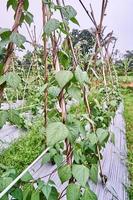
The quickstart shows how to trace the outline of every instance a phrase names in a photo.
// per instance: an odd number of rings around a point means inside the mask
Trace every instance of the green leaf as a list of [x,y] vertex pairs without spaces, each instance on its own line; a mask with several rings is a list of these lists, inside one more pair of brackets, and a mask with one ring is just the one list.
[[[3,71],[4,65],[3,63],[0,63],[0,83],[1,81],[1,76]],[[1,86],[1,82],[0,84]]]
[[59,28],[60,24],[59,20],[55,19],[50,19],[46,24],[44,28],[44,33],[49,36],[50,36],[52,32],[53,32],[57,29]]
[[97,145],[98,139],[95,133],[90,133],[88,136],[88,138],[90,142],[90,143],[93,147],[96,143]]
[[24,18],[27,24],[31,25],[31,24],[33,21],[33,16],[30,12],[26,12]]
[[54,157],[54,161],[58,168],[62,163],[63,161],[63,156],[58,154],[59,155],[55,155]]
[[10,177],[2,177],[4,178],[0,178],[0,192],[1,192],[14,180]]
[[6,77],[7,76],[3,75],[1,76],[0,77],[0,85],[1,85],[6,82]]
[[11,196],[18,200],[23,200],[23,194],[21,189],[17,188],[15,190],[11,192]]
[[59,194],[56,188],[54,187],[52,187],[51,190],[48,200],[58,200]]
[[21,47],[26,41],[26,38],[22,35],[16,32],[12,32],[12,33],[10,37],[10,42],[14,42],[12,43],[16,44],[17,47]]
[[28,182],[33,179],[33,178],[29,172],[24,173],[26,174],[21,178],[21,181],[26,182]]
[[97,200],[97,196],[94,194],[96,193],[94,193],[88,188],[87,188],[84,193],[82,198],[80,199],[83,200]]
[[7,193],[6,195],[5,195],[0,199],[3,200],[9,200],[8,195]]
[[69,19],[74,18],[77,14],[76,10],[71,6],[69,5],[66,6],[65,5],[63,9],[62,7],[62,12],[64,17],[68,20],[71,20]]
[[47,184],[48,185],[44,185],[41,190],[42,190],[42,191],[46,198],[48,200],[51,192],[52,188],[51,186]]
[[8,120],[10,123],[15,125],[19,127],[23,127],[24,125],[24,119],[20,117],[19,112],[16,110],[9,110],[8,113]]
[[54,123],[50,123],[47,127],[46,132],[47,144],[48,146],[52,146],[58,142],[63,140],[68,136],[69,132],[65,125],[63,123],[59,122],[52,122]]
[[56,97],[58,96],[60,92],[60,88],[56,86],[52,86],[48,88],[48,91],[51,96]]
[[78,80],[81,85],[82,85],[86,83],[89,83],[89,80],[88,75],[86,71],[82,71],[80,67],[77,67],[75,72],[75,76],[77,80],[77,82]]
[[96,132],[99,142],[103,147],[107,141],[109,137],[109,134],[107,130],[102,128],[98,128]]
[[29,0],[24,0],[24,10],[28,10],[29,6]]
[[90,179],[95,183],[97,183],[98,179],[98,165],[96,164],[92,164],[90,171]]
[[67,188],[67,192],[66,197],[67,195],[67,200],[79,200],[80,198],[80,186],[75,184],[69,184]]
[[32,187],[34,186],[28,185],[28,187],[26,187],[23,191],[23,200],[30,200],[31,198],[32,192],[34,188]]
[[80,25],[78,21],[75,17],[72,17],[70,20],[75,24],[79,26],[80,26]]
[[10,72],[6,74],[5,77],[8,87],[9,86],[15,89],[18,88],[19,84],[21,83],[21,79],[18,75],[18,74],[14,72]]
[[40,200],[40,193],[37,189],[36,191],[33,191],[31,196],[31,200]]
[[0,111],[0,128],[2,128],[4,124],[5,124],[8,119],[8,115],[7,111]]
[[11,5],[14,10],[15,10],[17,6],[17,2],[18,4],[17,0],[8,0],[7,5],[7,10]]
[[8,177],[15,178],[17,174],[16,175],[16,170],[14,169],[9,169],[11,168],[7,169],[4,173],[3,172],[1,177]]
[[10,29],[6,28],[0,28],[0,36],[4,33],[5,35],[5,32],[10,32]]
[[58,174],[62,183],[63,183],[70,179],[72,175],[71,170],[71,169],[70,165],[65,165],[61,167],[58,169]]
[[72,86],[68,89],[68,93],[70,96],[78,101],[82,100],[81,99],[81,91],[78,87],[74,86]]
[[73,77],[73,75],[71,71],[62,70],[58,72],[57,72],[55,76],[56,79],[60,87],[63,88]]
[[58,53],[60,64],[64,66],[64,67],[68,67],[70,63],[70,59],[68,55],[65,51],[61,50],[58,52]]
[[81,186],[85,187],[87,180],[88,182],[89,174],[89,169],[83,165],[73,165],[72,168],[72,173],[74,177],[78,182]]
[[5,48],[7,44],[8,45],[10,41],[11,40],[7,39],[5,40],[1,40],[0,43],[0,48]]
[[50,153],[46,153],[42,158],[41,164],[45,164],[49,162],[51,158],[51,154]]

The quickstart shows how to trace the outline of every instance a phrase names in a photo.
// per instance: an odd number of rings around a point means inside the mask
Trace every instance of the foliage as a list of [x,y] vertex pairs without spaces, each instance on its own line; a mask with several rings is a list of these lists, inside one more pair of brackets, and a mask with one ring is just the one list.
[[73,29],[71,35],[72,33],[72,38],[73,44],[74,46],[79,45],[81,49],[83,55],[85,55],[85,54],[90,52],[92,50],[94,43],[94,37],[92,33],[90,33],[92,32],[86,29],[81,30],[75,29]]
[[[102,176],[101,172],[98,171],[98,164],[101,160],[102,156],[100,150],[105,147],[109,137],[108,126],[121,99],[115,81],[111,84],[110,77],[107,85],[102,83],[99,87],[95,89],[95,95],[91,90],[92,85],[88,71],[83,62],[84,56],[87,52],[87,60],[90,56],[90,52],[94,44],[94,36],[87,30],[78,31],[74,30],[70,35],[70,30],[69,23],[72,22],[78,24],[76,17],[77,13],[75,9],[70,5],[63,6],[50,0],[43,0],[43,5],[47,4],[50,13],[59,12],[62,18],[58,20],[52,17],[47,21],[44,27],[42,36],[44,43],[52,38],[56,44],[54,35],[65,37],[70,46],[61,45],[57,44],[53,48],[52,57],[49,51],[46,63],[54,65],[48,71],[48,66],[44,66],[44,54],[43,50],[36,47],[32,53],[28,52],[22,61],[17,60],[12,72],[1,75],[0,80],[0,85],[6,84],[7,88],[7,93],[11,89],[19,90],[21,99],[26,99],[26,106],[17,110],[21,112],[28,111],[32,111],[32,120],[30,124],[30,131],[22,138],[1,154],[2,160],[1,164],[8,165],[10,168],[13,167],[19,172],[25,168],[29,164],[39,155],[44,148],[50,146],[49,150],[42,159],[42,165],[51,162],[58,167],[53,172],[57,171],[61,182],[63,183],[68,182],[67,187],[60,194],[56,185],[51,179],[51,173],[46,184],[40,180],[36,180],[36,189],[33,188],[34,181],[29,173],[24,176],[17,184],[17,187],[13,187],[9,193],[16,199],[26,199],[37,200],[41,199],[54,200],[61,199],[64,195],[64,191],[68,200],[83,200],[90,199],[97,200],[96,196],[90,189],[87,183],[89,178],[96,184],[98,177],[98,172]],[[7,29],[0,29],[0,49],[6,48],[8,44],[15,44],[19,49],[23,49],[26,38],[20,34]],[[2,114],[1,127],[8,120],[14,124],[21,121],[15,110],[0,113]],[[30,25],[33,19],[32,14],[28,12],[29,2],[25,0],[24,9],[21,20],[21,24],[26,21]],[[78,43],[82,52],[78,52],[80,62],[74,66],[74,54]],[[8,0],[7,7],[11,6],[15,11],[17,7],[17,0]],[[59,64],[58,70],[52,69],[55,67],[54,59],[54,53]],[[97,66],[103,67],[107,63],[102,63],[99,57],[96,63]],[[5,187],[10,183],[11,179],[9,176],[5,183]],[[45,127],[44,129],[42,116],[45,112]],[[74,51],[71,45],[71,35],[73,36]],[[101,72],[104,68],[98,70],[94,69],[93,73]],[[103,72],[101,80],[106,78]],[[5,95],[7,100],[9,95]],[[54,52],[54,48],[58,50]],[[27,188],[24,187],[27,183]]]
[[23,134],[25,135],[20,138],[20,139],[13,144],[6,150],[1,154],[1,159],[0,164],[2,164],[6,166],[12,167],[18,171],[16,172],[20,172],[24,169],[42,152],[45,147],[45,137],[43,133],[43,125],[42,121],[38,120],[34,123],[34,124],[29,132]]
[[133,136],[133,126],[132,122],[133,110],[132,106],[133,94],[131,89],[123,89],[122,91],[124,98],[125,105],[125,109],[124,114],[126,122],[126,129],[127,133],[126,135],[127,139],[128,151],[128,167],[130,175],[131,185],[129,189],[128,188],[129,192],[129,199],[131,200],[133,197],[133,164],[132,166],[133,162],[133,156],[132,152],[133,144],[132,146]]

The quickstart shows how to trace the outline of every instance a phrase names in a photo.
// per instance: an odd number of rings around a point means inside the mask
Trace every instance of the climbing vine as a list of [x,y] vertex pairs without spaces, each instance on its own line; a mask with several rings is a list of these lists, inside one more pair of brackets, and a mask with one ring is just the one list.
[[[90,59],[85,67],[80,57],[80,53],[73,46],[69,22],[80,25],[76,18],[77,12],[71,5],[65,5],[65,1],[56,0],[56,3],[51,0],[42,0],[43,32],[42,36],[43,46],[43,52],[41,58],[37,54],[37,47],[33,40],[32,44],[34,47],[34,58],[38,60],[41,59],[41,63],[42,67],[34,69],[40,82],[35,81],[40,90],[36,90],[33,97],[35,102],[35,95],[39,92],[35,104],[36,114],[40,114],[37,109],[37,103],[44,111],[40,113],[44,116],[44,136],[46,140],[46,144],[49,149],[42,159],[42,165],[51,162],[56,166],[53,171],[36,180],[27,172],[9,192],[12,197],[16,199],[40,199],[55,200],[62,199],[65,195],[68,200],[92,200],[98,199],[89,186],[88,181],[89,180],[96,184],[99,178],[105,186],[108,178],[103,174],[101,162],[102,158],[101,150],[104,148],[108,140],[112,135],[108,130],[108,126],[111,119],[114,115],[116,109],[120,101],[119,92],[117,85],[117,75],[111,58],[109,55],[109,46],[113,39],[113,32],[104,37],[103,21],[105,14],[107,5],[107,1],[103,0],[100,19],[97,24],[92,7],[90,7],[91,12],[88,11],[82,1],[78,0],[94,25],[95,31],[94,50],[91,55],[86,58]],[[15,47],[23,49],[26,38],[22,35],[18,33],[18,27],[24,23],[31,24],[33,20],[33,16],[28,10],[29,4],[28,0],[7,0],[7,8],[11,7],[15,10],[14,24],[12,30],[4,29],[0,29],[0,48],[5,50],[4,58],[0,64],[0,99],[3,100],[4,89],[6,86],[15,88],[19,86],[22,78],[15,72],[11,72],[11,65]],[[6,171],[0,181],[0,191],[2,191],[7,185],[11,183],[16,174],[15,170],[2,168]],[[0,111],[1,120],[0,121],[0,128],[4,125],[6,121],[14,121],[10,119],[10,112],[12,112],[12,119],[15,119],[16,111],[14,115],[12,111]],[[52,179],[52,175],[57,173],[63,186],[64,186],[61,192],[56,184]],[[21,119],[19,125],[24,126],[23,118],[17,113],[16,119]],[[95,84],[98,80],[98,85],[96,89],[97,96],[92,90],[93,84]],[[56,12],[60,15],[60,20],[55,18],[53,14]],[[41,178],[48,178],[48,182],[44,183]],[[48,42],[51,48],[48,51]],[[64,43],[62,38],[65,38]]]

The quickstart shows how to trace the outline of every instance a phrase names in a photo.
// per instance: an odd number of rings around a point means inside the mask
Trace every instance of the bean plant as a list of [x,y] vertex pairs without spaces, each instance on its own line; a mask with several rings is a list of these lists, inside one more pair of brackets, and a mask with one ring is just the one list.
[[[44,136],[46,145],[49,149],[42,159],[41,164],[44,165],[50,162],[57,167],[51,172],[36,180],[33,178],[29,172],[24,175],[12,189],[2,198],[7,200],[9,194],[15,199],[23,200],[36,199],[56,200],[63,199],[64,195],[69,200],[97,200],[98,198],[95,193],[91,190],[88,180],[96,184],[99,179],[104,186],[109,178],[103,173],[101,161],[102,159],[102,151],[109,139],[114,142],[112,133],[109,133],[108,126],[121,100],[118,87],[117,76],[113,63],[108,52],[108,48],[112,38],[111,34],[104,38],[103,33],[104,28],[102,24],[108,2],[103,0],[100,22],[100,26],[96,23],[93,11],[91,6],[91,13],[90,15],[82,1],[79,1],[91,19],[95,26],[95,38],[93,51],[84,58],[89,59],[85,62],[80,50],[78,51],[74,48],[70,28],[70,22],[80,26],[76,17],[77,13],[75,9],[70,5],[66,5],[64,0],[62,1],[42,0],[42,9],[43,33],[42,35],[43,47],[37,47],[33,40],[34,52],[32,53],[33,59],[33,63],[31,60],[31,67],[36,66],[32,69],[18,68],[16,63],[14,72],[12,69],[12,64],[15,48],[24,49],[24,45],[26,38],[18,32],[18,27],[25,23],[30,26],[33,21],[33,15],[28,11],[29,5],[29,0],[7,0],[7,8],[12,7],[15,12],[13,30],[0,28],[0,48],[4,53],[0,65],[0,99],[2,103],[5,98],[5,92],[12,88],[17,90],[22,87],[22,94],[20,98],[25,99],[29,110],[32,103],[32,112],[33,118],[43,116],[44,126]],[[20,127],[27,129],[24,119],[17,110],[1,111],[0,112],[0,128],[4,125],[6,121],[16,124]],[[9,185],[17,175],[15,169],[10,169],[4,166],[1,166],[3,173],[0,179],[0,192]],[[54,173],[58,174],[60,181],[64,188],[61,192],[51,177]],[[54,17],[54,13],[58,13],[60,20]],[[42,179],[48,177],[48,181],[44,183]],[[25,70],[29,71],[26,78]],[[42,48],[41,55],[37,53]],[[48,50],[48,43],[50,46]]]

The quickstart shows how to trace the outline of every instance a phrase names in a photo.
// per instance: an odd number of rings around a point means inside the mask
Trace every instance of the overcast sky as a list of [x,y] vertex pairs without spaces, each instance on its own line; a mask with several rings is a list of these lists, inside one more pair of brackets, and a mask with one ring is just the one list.
[[[113,30],[115,35],[118,39],[117,43],[117,47],[121,52],[125,52],[127,50],[132,50],[133,48],[133,0],[109,0],[108,8],[107,11],[107,15],[105,18],[104,24],[107,26],[107,31],[111,31]],[[80,29],[93,27],[93,26],[90,21],[86,14],[82,8],[78,0],[65,0],[66,4],[71,4],[77,11],[77,18],[80,24]],[[30,4],[30,11],[33,13],[34,17],[34,21],[36,25],[37,35],[38,39],[40,39],[40,34],[42,30],[41,7],[41,0],[29,0]],[[6,0],[0,0],[0,27],[6,28],[7,27],[11,27],[13,23],[13,13],[11,9],[7,12],[6,7]],[[98,19],[101,6],[101,0],[83,0],[84,3],[88,9],[89,11],[89,4],[91,3],[94,9],[97,19]],[[27,38],[28,36],[27,32],[24,26],[20,31],[23,35],[24,34]],[[75,27],[76,29],[76,26],[72,26]]]

